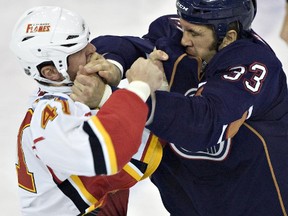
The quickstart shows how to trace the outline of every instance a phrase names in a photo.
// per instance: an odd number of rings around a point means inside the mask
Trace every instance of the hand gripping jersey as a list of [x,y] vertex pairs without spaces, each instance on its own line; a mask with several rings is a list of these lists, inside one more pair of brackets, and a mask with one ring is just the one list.
[[106,196],[119,190],[131,187],[138,181],[150,175],[158,165],[162,155],[162,147],[157,137],[150,135],[148,130],[143,131],[147,115],[147,108],[140,98],[126,90],[117,90],[98,112],[92,111],[85,105],[77,102],[73,102],[68,95],[60,93],[46,93],[38,97],[28,111],[20,127],[18,137],[18,156],[16,166],[18,177],[20,198],[23,215],[47,216],[54,215],[64,216],[79,215],[92,211],[97,212],[105,203]]
[[[246,38],[238,40],[218,52],[209,63],[201,74],[196,60],[192,58],[188,66],[189,57],[181,58],[181,51],[178,46],[180,42],[175,35],[179,26],[174,25],[174,32],[171,21],[176,16],[165,16],[159,18],[150,25],[149,33],[139,40],[151,46],[151,44],[168,52],[171,59],[164,63],[165,72],[170,86],[170,92],[157,91],[154,121],[148,128],[156,135],[170,143],[164,149],[163,157],[160,165],[152,176],[152,180],[159,190],[166,209],[174,216],[189,216],[193,215],[206,216],[216,215],[229,216],[256,216],[287,215],[288,209],[288,183],[287,179],[288,167],[288,102],[286,77],[281,64],[269,46],[253,31],[249,32]],[[126,49],[125,54],[130,53],[137,54],[136,50],[142,48],[136,43],[132,43],[134,39],[129,41],[134,47],[131,52]],[[195,94],[195,86],[199,87]],[[128,41],[125,37],[123,43]]]

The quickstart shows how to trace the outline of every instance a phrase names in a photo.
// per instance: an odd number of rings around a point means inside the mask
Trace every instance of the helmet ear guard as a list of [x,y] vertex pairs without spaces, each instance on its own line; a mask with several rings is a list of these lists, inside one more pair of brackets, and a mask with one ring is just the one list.
[[252,22],[256,14],[257,8],[256,4],[256,0],[177,0],[176,2],[177,12],[180,17],[181,18],[188,22],[203,25],[211,25],[214,29],[217,36],[220,40],[224,38],[228,29],[230,23],[236,22],[237,20],[243,30],[249,30]]
[[[16,24],[13,31],[10,46],[11,49],[17,57],[26,74],[41,82],[48,83],[56,83],[58,84],[63,83],[68,84],[72,83],[67,72],[68,67],[67,62],[67,57],[83,49],[89,43],[89,30],[84,20],[78,14],[62,8],[50,6],[43,6],[39,7],[33,8],[24,13],[20,18]],[[65,79],[61,82],[55,82],[42,77],[37,67],[44,62],[52,62]]]

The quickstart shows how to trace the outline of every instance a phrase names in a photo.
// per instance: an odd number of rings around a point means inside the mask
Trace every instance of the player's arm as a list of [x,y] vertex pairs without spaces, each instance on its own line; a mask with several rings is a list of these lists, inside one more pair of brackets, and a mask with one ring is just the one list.
[[[207,82],[202,84],[195,96],[186,96],[176,93],[170,93],[157,91],[155,94],[156,100],[153,124],[146,126],[158,136],[168,141],[193,152],[202,151],[222,141],[233,137],[244,122],[265,107],[265,104],[273,103],[273,101],[268,101],[267,94],[272,94],[271,87],[276,85],[277,80],[271,78],[268,73],[267,67],[260,63],[253,63],[255,64],[239,65],[234,67],[225,72],[207,80]],[[268,99],[278,98],[276,90],[274,96]]]
[[[71,99],[56,98],[55,100],[40,100],[34,115],[31,125],[34,125],[33,129],[34,149],[38,157],[49,167],[60,172],[81,175],[91,176],[101,174],[113,174],[119,171],[131,158],[137,151],[141,142],[141,137],[147,117],[148,110],[145,101],[148,97],[150,93],[160,87],[162,79],[162,73],[154,63],[149,60],[139,59],[132,66],[128,73],[132,81],[126,89],[121,89],[112,94],[96,115],[91,117],[79,116],[79,112],[83,114],[89,114],[89,107],[76,103],[74,104]],[[80,111],[86,108],[87,112]],[[38,126],[40,121],[41,127]]]
[[162,38],[174,38],[180,41],[181,29],[179,25],[179,19],[178,15],[165,15],[167,16],[162,16],[153,21],[149,26],[148,32],[143,37],[129,36],[122,36],[110,35],[100,36],[95,38],[90,42],[97,48],[97,52],[103,55],[107,60],[111,60],[118,63],[123,71],[124,72],[123,77],[125,77],[125,73],[130,67],[133,63],[138,57],[145,57],[152,52],[155,47],[158,40]]
[[139,37],[125,36],[105,35],[107,36],[100,36],[95,38],[90,42],[97,48],[97,52],[104,56],[110,62],[120,64],[117,66],[122,68],[120,69],[123,70],[123,77],[125,77],[125,73],[137,59],[139,57],[146,57],[146,53],[150,53],[153,49],[153,45],[148,41],[143,40]]

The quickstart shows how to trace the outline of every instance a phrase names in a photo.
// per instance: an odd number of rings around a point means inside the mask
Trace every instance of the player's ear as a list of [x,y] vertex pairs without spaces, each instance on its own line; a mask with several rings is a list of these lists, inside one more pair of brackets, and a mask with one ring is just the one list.
[[48,65],[50,66],[46,66],[42,67],[40,72],[42,76],[46,78],[47,79],[54,81],[60,81],[61,75],[54,66]]
[[221,49],[232,43],[237,40],[238,34],[235,30],[231,30],[227,31],[227,32],[219,48]]

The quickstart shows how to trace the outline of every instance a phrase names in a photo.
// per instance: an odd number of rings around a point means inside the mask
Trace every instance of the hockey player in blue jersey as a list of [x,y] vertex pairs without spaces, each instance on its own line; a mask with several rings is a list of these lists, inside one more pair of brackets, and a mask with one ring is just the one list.
[[256,0],[177,0],[176,6],[179,17],[174,15],[161,17],[151,24],[148,34],[141,39],[130,37],[119,37],[107,36],[93,40],[95,44],[102,40],[113,40],[109,47],[98,47],[98,51],[113,56],[120,62],[125,70],[136,57],[152,50],[154,46],[165,51],[169,56],[169,60],[163,63],[170,92],[156,91],[153,122],[148,125],[149,129],[167,142],[161,164],[152,176],[152,181],[159,189],[163,203],[172,216],[241,216],[274,216],[287,215],[288,207],[288,102],[286,77],[280,62],[271,48],[251,29],[251,25],[257,10]]

